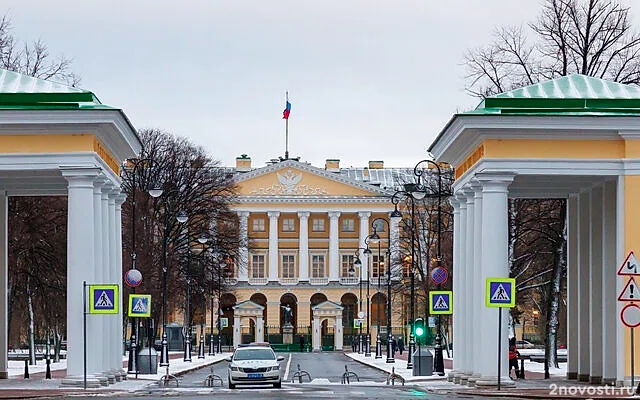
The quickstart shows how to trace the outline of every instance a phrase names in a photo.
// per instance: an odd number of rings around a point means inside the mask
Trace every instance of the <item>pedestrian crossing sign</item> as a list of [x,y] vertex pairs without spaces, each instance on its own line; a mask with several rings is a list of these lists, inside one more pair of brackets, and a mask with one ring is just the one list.
[[452,314],[452,299],[453,295],[452,291],[430,291],[429,296],[430,314],[434,315],[441,314]]
[[494,307],[511,308],[515,307],[515,287],[516,283],[514,278],[486,278],[486,307]]
[[141,294],[129,294],[129,306],[128,317],[151,317],[151,295]]
[[118,305],[119,295],[118,284],[111,285],[89,285],[89,314],[116,314],[120,311]]

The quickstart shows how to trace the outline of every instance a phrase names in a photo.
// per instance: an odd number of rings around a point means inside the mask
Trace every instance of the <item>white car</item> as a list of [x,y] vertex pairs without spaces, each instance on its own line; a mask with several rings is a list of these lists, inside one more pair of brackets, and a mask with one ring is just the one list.
[[232,357],[228,357],[228,380],[229,388],[233,389],[239,384],[273,384],[274,388],[281,388],[281,379],[279,362],[285,359],[284,357],[276,355],[270,347],[260,346],[249,346],[236,349]]

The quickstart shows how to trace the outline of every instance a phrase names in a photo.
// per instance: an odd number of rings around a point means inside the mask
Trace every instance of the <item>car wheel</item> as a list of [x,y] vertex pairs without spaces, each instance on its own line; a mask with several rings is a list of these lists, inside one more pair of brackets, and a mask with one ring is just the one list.
[[274,388],[281,388],[281,381],[273,384]]
[[236,387],[236,385],[231,383],[230,378],[228,382],[229,389],[235,389]]

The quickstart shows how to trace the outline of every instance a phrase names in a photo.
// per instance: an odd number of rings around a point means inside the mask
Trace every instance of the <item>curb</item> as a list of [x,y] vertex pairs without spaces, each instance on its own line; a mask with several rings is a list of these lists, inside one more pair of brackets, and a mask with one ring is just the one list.
[[[413,383],[424,382],[437,382],[446,380],[448,378],[445,376],[441,377],[435,378],[429,378],[425,377],[425,378],[412,379],[410,378],[405,380],[405,385],[409,385]],[[357,359],[350,356],[346,353],[342,353],[346,356],[352,360],[359,363],[370,367],[378,370],[387,374],[391,373],[382,368],[378,366],[365,363]]]

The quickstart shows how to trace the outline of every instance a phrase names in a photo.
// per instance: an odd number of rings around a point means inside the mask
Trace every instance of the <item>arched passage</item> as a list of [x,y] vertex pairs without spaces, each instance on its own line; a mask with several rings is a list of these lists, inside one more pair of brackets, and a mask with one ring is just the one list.
[[327,301],[327,296],[321,293],[315,293],[310,299],[310,306],[309,310],[310,314],[310,321],[313,321],[313,307],[326,301]]
[[347,293],[342,296],[341,301],[341,305],[343,308],[342,314],[343,330],[345,338],[345,345],[351,345],[353,339],[356,333],[354,327],[354,320],[357,315],[357,297],[351,293]]
[[263,314],[263,320],[266,321],[267,319],[267,299],[265,295],[261,293],[254,293],[250,298],[251,301],[264,307]]
[[291,293],[286,293],[281,297],[280,302],[280,330],[282,334],[284,326],[292,326],[294,330],[293,332],[296,333],[297,331],[297,318],[298,314],[297,305],[297,300],[296,296]]
[[230,293],[226,293],[221,295],[218,314],[219,312],[221,319],[219,322],[221,341],[223,345],[227,346],[232,345],[234,311],[233,307],[236,305],[237,301],[236,297]]
[[372,296],[371,303],[371,325],[377,325],[386,326],[387,316],[387,300],[386,296],[382,293],[377,293]]

